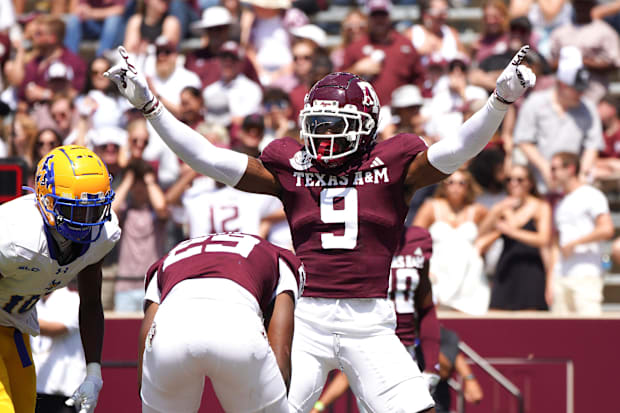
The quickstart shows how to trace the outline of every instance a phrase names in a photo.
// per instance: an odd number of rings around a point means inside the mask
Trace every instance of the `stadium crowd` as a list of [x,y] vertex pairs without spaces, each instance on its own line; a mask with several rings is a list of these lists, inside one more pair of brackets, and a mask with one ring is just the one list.
[[[272,197],[244,194],[216,183],[185,166],[102,74],[117,61],[116,46],[124,45],[148,80],[151,89],[171,113],[217,145],[255,156],[274,139],[299,136],[298,116],[308,89],[328,72],[340,70],[354,72],[374,85],[382,105],[378,139],[386,139],[399,131],[419,134],[430,144],[455,133],[463,122],[483,104],[494,87],[495,78],[521,44],[533,46],[526,60],[538,76],[537,86],[513,107],[488,147],[462,171],[439,185],[418,192],[411,203],[408,222],[432,230],[436,252],[431,271],[437,301],[444,306],[479,315],[493,309],[547,309],[553,300],[553,265],[556,234],[551,208],[563,194],[550,166],[553,155],[562,152],[578,154],[580,183],[597,186],[614,195],[620,170],[620,128],[618,98],[608,92],[620,64],[617,7],[585,0],[557,2],[551,10],[545,3],[491,0],[478,4],[483,15],[477,40],[463,42],[457,29],[449,24],[451,4],[445,0],[418,1],[419,21],[392,21],[393,7],[409,7],[409,2],[393,5],[386,0],[353,3],[340,0],[330,4],[352,7],[339,26],[315,18],[318,11],[329,10],[330,3],[280,0],[226,1],[78,1],[61,8],[61,2],[0,2],[3,18],[0,33],[2,74],[0,83],[3,126],[0,154],[23,167],[29,184],[38,161],[51,149],[62,144],[82,144],[94,150],[107,163],[117,195],[113,205],[123,228],[122,243],[105,260],[104,308],[138,312],[141,306],[143,274],[150,263],[181,239],[211,232],[239,230],[264,236],[282,246],[292,246],[281,203]],[[588,263],[587,276],[600,281],[601,242],[609,238],[609,211],[604,198],[596,212],[607,214],[602,221],[591,216],[601,233],[571,250],[586,254],[577,259]],[[525,252],[529,279],[508,260]],[[459,260],[443,260],[444,251],[459,250]],[[585,233],[569,235],[573,241],[595,228],[584,222]],[[609,251],[617,262],[620,252],[618,241]]]

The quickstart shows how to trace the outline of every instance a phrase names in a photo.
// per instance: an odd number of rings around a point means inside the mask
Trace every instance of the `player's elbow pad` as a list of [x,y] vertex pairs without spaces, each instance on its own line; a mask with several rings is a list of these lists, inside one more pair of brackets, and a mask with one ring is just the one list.
[[499,126],[509,106],[498,101],[493,94],[487,101],[484,107],[478,111],[460,127],[459,132],[455,135],[443,139],[430,146],[427,152],[429,162],[437,169],[445,174],[451,174],[457,170],[468,160],[472,158],[480,152],[487,144]]

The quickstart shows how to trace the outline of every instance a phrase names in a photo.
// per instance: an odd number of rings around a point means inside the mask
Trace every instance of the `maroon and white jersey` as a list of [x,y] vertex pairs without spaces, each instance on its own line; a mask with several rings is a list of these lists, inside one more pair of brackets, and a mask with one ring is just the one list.
[[295,278],[294,287],[285,289],[290,289],[296,297],[302,293],[305,279],[303,264],[292,252],[273,245],[257,236],[238,233],[222,233],[199,237],[181,242],[168,253],[149,268],[146,275],[145,286],[148,287],[152,279],[156,277],[159,301],[161,304],[176,284],[185,280],[201,278],[221,278],[234,281],[251,293],[258,303],[264,314],[275,297],[279,284],[282,264],[286,265]]
[[385,298],[387,294],[390,263],[399,243],[408,207],[405,202],[405,190],[404,181],[408,167],[417,154],[425,150],[427,145],[418,136],[410,134],[399,134],[388,140],[378,143],[358,160],[343,167],[331,169],[317,168],[303,147],[295,140],[286,138],[274,141],[266,147],[260,158],[267,169],[271,171],[278,180],[282,188],[280,196],[286,212],[297,256],[303,260],[308,279],[303,296],[333,298]]
[[389,289],[389,297],[394,303],[397,319],[396,333],[405,346],[413,345],[415,338],[415,318],[414,293],[420,281],[420,274],[425,265],[428,265],[432,254],[432,239],[429,232],[423,228],[412,226],[403,234],[403,241],[398,251],[392,259]]

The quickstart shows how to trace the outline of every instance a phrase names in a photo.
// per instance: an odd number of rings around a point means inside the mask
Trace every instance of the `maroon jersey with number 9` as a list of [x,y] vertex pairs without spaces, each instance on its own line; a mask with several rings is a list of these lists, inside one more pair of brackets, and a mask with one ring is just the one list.
[[180,282],[187,279],[212,277],[229,279],[236,282],[247,290],[256,298],[262,311],[265,312],[273,300],[280,276],[279,262],[280,258],[286,263],[296,278],[298,291],[293,294],[302,294],[305,276],[301,261],[291,252],[276,246],[256,236],[238,233],[223,233],[194,238],[180,243],[148,269],[145,283],[147,287],[156,272],[161,303],[173,287]]
[[404,181],[409,165],[418,154],[426,149],[426,145],[418,136],[410,134],[399,134],[388,140],[377,143],[372,149],[345,166],[336,168],[322,168],[317,166],[298,142],[289,138],[275,140],[265,148],[260,158],[266,168],[272,172],[282,187],[280,197],[286,212],[296,253],[303,260],[307,275],[307,282],[303,296],[333,298],[385,298],[387,294],[390,264],[400,240],[408,207],[405,202],[405,190]]

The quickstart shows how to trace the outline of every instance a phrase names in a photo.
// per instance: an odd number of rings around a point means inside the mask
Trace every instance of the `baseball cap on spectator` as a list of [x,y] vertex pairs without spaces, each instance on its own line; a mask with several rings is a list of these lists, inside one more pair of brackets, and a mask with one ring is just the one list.
[[415,106],[419,106],[423,105],[423,98],[418,87],[414,85],[408,84],[399,87],[392,92],[391,108],[402,108]]
[[240,60],[243,56],[243,52],[238,43],[234,41],[226,41],[221,47],[219,51],[219,56],[231,56],[238,60]]
[[292,4],[291,0],[249,0],[249,3],[254,6],[270,9],[286,9],[290,8]]
[[290,33],[294,36],[299,38],[308,39],[314,42],[319,46],[323,48],[327,46],[327,35],[325,31],[319,27],[313,24],[308,24],[290,29]]
[[308,16],[301,10],[297,8],[290,8],[286,10],[286,11],[282,22],[285,28],[289,30],[296,27],[300,27],[306,25],[310,23]]
[[389,14],[391,10],[392,6],[392,2],[389,0],[368,0],[366,4],[366,10],[369,15],[376,12],[384,12]]
[[122,147],[126,145],[128,136],[127,132],[123,129],[117,127],[111,126],[106,126],[95,129],[91,129],[88,133],[86,137],[87,139],[93,147],[102,146],[109,144],[113,144]]
[[66,65],[60,61],[54,61],[48,68],[45,76],[47,81],[54,80],[61,80],[59,79],[68,80],[72,80],[74,76],[73,69],[69,66]]
[[203,11],[201,20],[195,22],[190,25],[192,31],[197,32],[210,28],[214,27],[230,25],[234,22],[231,14],[226,8],[219,6],[213,6],[209,7]]
[[588,88],[589,80],[589,73],[583,65],[583,61],[581,52],[576,46],[565,46],[560,50],[560,54],[556,76],[559,81],[579,91],[583,91]]
[[264,121],[262,116],[258,114],[251,114],[246,116],[243,120],[242,125],[242,129],[247,131],[253,128],[259,129],[260,131],[264,131],[265,127]]
[[470,64],[470,60],[468,56],[464,53],[458,52],[450,61],[448,64],[449,70],[451,71],[457,66],[458,66],[462,69],[460,70],[466,71]]

